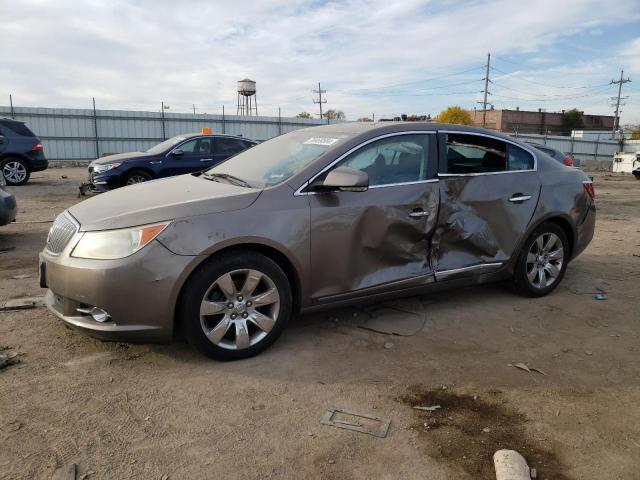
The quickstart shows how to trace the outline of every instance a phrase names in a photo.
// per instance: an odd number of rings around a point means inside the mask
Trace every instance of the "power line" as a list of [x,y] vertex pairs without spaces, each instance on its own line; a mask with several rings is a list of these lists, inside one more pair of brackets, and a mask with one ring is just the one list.
[[632,82],[629,78],[625,79],[623,78],[624,70],[621,70],[620,80],[612,80],[609,84],[618,84],[618,91],[615,109],[615,115],[614,120],[613,133],[615,133],[619,126],[619,115],[620,111],[619,111],[621,96],[622,88],[622,84]]
[[509,76],[514,79],[517,80],[537,85],[543,86],[560,89],[588,89],[596,87],[605,86],[610,84],[589,85],[585,86],[577,86],[555,85],[549,84],[537,81],[530,80],[526,78],[515,76],[520,72],[506,72],[500,69],[491,66],[491,69]]

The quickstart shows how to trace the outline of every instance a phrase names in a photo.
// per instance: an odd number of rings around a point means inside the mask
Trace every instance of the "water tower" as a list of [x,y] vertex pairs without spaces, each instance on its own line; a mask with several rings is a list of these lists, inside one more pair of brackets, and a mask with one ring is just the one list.
[[250,79],[246,78],[237,82],[238,99],[237,110],[237,115],[247,116],[258,115],[257,107],[256,86],[256,82]]

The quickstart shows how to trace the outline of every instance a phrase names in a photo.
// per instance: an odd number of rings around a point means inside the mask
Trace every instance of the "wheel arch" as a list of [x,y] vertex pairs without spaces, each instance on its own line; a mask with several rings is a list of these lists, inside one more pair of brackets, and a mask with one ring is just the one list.
[[237,252],[239,254],[249,251],[259,253],[275,262],[284,272],[291,286],[294,315],[300,312],[302,303],[302,284],[300,276],[294,264],[288,256],[280,250],[273,246],[262,243],[254,242],[244,243],[229,245],[219,249],[207,255],[202,257],[195,267],[186,276],[182,282],[177,296],[174,308],[174,331],[179,328],[181,319],[179,317],[180,307],[183,297],[186,285],[191,277],[207,262],[221,255]]
[[121,185],[125,187],[125,182],[128,177],[132,174],[136,172],[142,172],[146,173],[152,177],[152,179],[156,179],[157,177],[155,173],[149,167],[143,166],[134,166],[122,173],[121,178]]

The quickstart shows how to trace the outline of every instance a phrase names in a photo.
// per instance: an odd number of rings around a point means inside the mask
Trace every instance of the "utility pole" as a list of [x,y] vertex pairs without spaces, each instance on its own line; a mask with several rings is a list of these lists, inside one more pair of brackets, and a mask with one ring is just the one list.
[[618,84],[618,91],[617,98],[612,96],[612,99],[616,99],[615,113],[613,129],[614,136],[616,131],[619,127],[619,110],[621,98],[622,85],[625,83],[631,82],[630,78],[625,79],[623,78],[624,70],[621,70],[620,80],[612,80],[609,84]]
[[483,116],[482,125],[484,129],[486,126],[486,112],[488,100],[488,95],[490,95],[488,88],[490,80],[489,78],[490,68],[490,53],[488,53],[487,56],[486,73],[483,79],[485,82],[484,91],[483,89],[484,97],[483,102],[477,102],[483,104]]
[[12,94],[9,94],[10,105],[11,117],[13,119],[15,119],[15,115],[12,98]]
[[322,98],[322,94],[327,92],[325,91],[327,90],[323,90],[322,91],[320,81],[318,84],[318,90],[313,90],[314,93],[318,94],[318,99],[317,101],[314,97],[313,102],[315,104],[319,104],[320,118],[321,119],[323,118],[322,105],[327,102],[326,98],[324,99]]
[[192,104],[193,110],[193,114],[196,115],[196,108],[195,104]]

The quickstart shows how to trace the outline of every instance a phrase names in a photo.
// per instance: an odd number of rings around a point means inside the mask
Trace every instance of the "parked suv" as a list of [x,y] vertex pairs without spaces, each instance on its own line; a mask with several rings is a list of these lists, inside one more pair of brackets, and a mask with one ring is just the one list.
[[38,138],[24,123],[8,118],[0,117],[0,171],[7,184],[12,186],[25,184],[29,180],[31,172],[43,171],[49,166],[44,154],[42,144]]
[[533,142],[525,142],[540,151],[548,155],[552,158],[562,163],[566,166],[574,166],[573,158],[569,155],[559,150],[545,145],[541,145]]

